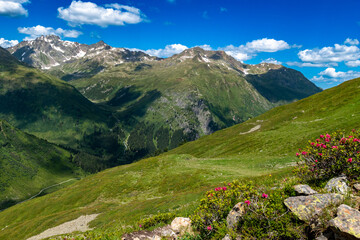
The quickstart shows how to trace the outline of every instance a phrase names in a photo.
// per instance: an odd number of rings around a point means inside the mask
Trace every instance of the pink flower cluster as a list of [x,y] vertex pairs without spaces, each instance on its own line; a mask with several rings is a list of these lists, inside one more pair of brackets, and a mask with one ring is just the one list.
[[247,200],[243,202],[249,206],[251,202],[248,200]]
[[264,193],[262,195],[263,198],[268,198],[268,195]]
[[213,230],[212,229],[212,226],[208,226],[207,229],[209,231]]
[[228,189],[225,187],[219,187],[215,188],[215,191],[221,191],[221,190],[225,191]]

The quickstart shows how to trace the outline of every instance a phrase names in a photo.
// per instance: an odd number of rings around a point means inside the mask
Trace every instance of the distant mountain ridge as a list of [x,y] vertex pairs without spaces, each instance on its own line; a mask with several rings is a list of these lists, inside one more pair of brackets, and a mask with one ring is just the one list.
[[154,60],[158,58],[152,57],[140,51],[133,51],[123,48],[114,48],[101,41],[97,43],[89,45],[78,43],[77,42],[63,41],[58,36],[52,35],[47,36],[42,36],[33,40],[21,42],[15,46],[7,49],[8,51],[21,61],[26,63],[34,67],[42,69],[50,69],[57,66],[83,58],[94,59],[101,61],[105,64],[114,65],[126,62],[150,60]]

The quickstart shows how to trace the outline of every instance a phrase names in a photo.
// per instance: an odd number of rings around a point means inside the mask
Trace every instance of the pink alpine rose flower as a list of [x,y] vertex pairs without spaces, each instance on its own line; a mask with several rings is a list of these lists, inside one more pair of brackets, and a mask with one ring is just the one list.
[[351,163],[353,160],[352,158],[349,158],[347,161]]
[[248,200],[244,201],[244,203],[245,203],[249,206],[251,202]]
[[330,138],[332,137],[328,134],[326,134],[326,138]]
[[207,229],[209,231],[213,230],[212,229],[212,226],[208,226]]
[[263,198],[268,198],[268,195],[264,193],[262,195]]

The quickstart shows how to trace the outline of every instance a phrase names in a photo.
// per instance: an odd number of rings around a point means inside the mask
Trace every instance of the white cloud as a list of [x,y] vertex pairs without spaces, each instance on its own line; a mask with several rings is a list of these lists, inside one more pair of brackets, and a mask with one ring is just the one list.
[[338,64],[336,63],[319,63],[303,62],[287,62],[286,64],[290,66],[305,67],[329,67],[338,66]]
[[[181,44],[170,44],[172,45],[168,45],[163,49],[153,49],[145,50],[144,52],[150,55],[160,57],[169,57],[175,54],[177,54],[187,49],[188,49],[188,47]],[[141,51],[143,51],[142,49]]]
[[39,25],[36,26],[32,27],[19,27],[18,30],[21,33],[28,35],[24,40],[32,40],[40,36],[44,35],[56,35],[61,37],[76,38],[83,33],[76,30],[65,30],[61,28],[55,29],[51,27],[46,27]]
[[[240,61],[245,61],[250,59],[254,57],[260,52],[275,52],[283,50],[290,49],[292,46],[291,46],[286,42],[282,40],[279,40],[263,38],[263,39],[254,40],[250,42],[248,42],[244,45],[241,45],[237,47],[230,45],[223,48],[219,48],[219,50],[223,50],[228,54]],[[298,47],[298,45],[293,45],[296,47]]]
[[344,44],[354,45],[358,45],[359,43],[358,39],[353,39],[347,38],[344,42]]
[[269,58],[264,60],[260,63],[270,63],[280,65],[283,63],[273,58]]
[[196,46],[201,48],[202,48],[202,49],[210,51],[213,50],[211,46],[207,44],[202,45]]
[[246,43],[246,45],[245,47],[251,51],[256,52],[276,52],[281,50],[290,49],[290,48],[289,44],[282,40],[278,40],[272,39],[262,38],[264,39],[254,40],[251,42]]
[[360,60],[353,60],[355,61],[351,61],[344,63],[349,67],[359,67],[360,65]]
[[18,17],[23,16],[28,16],[28,11],[21,5],[28,2],[28,0],[0,0],[0,16]]
[[300,59],[304,62],[317,63],[344,62],[342,61],[353,61],[359,59],[360,59],[360,49],[356,46],[349,46],[345,45],[335,44],[334,47],[324,47],[320,49],[307,49],[299,52],[298,55]]
[[0,47],[4,48],[8,48],[16,45],[19,43],[18,40],[7,40],[3,38],[0,38]]
[[116,4],[107,4],[103,7],[91,2],[72,1],[71,5],[67,8],[60,7],[58,10],[59,14],[58,17],[67,21],[70,26],[80,26],[86,24],[93,25],[97,25],[103,27],[107,27],[110,25],[115,25],[119,26],[127,24],[134,24],[139,23],[145,20],[145,15],[142,14],[140,10],[134,7],[124,5]]
[[320,76],[314,76],[311,80],[315,82],[326,82],[330,83],[339,82],[343,82],[352,79],[360,77],[360,72],[354,71],[351,70],[346,72],[336,71],[335,68],[328,68],[323,71],[321,71],[318,75]]

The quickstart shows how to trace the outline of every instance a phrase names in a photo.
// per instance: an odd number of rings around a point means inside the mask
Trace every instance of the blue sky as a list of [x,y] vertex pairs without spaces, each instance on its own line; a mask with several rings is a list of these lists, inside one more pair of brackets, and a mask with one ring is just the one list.
[[89,44],[102,40],[114,47],[122,47],[140,49],[157,56],[166,57],[183,50],[188,47],[201,46],[207,49],[224,50],[244,63],[255,64],[265,61],[279,63],[298,70],[320,87],[328,88],[350,79],[360,76],[360,14],[360,0],[327,1],[317,0],[275,0],[269,1],[255,0],[127,0],[86,1],[58,0],[54,1],[44,0],[0,0],[0,46],[7,47],[25,39],[32,39],[43,34],[58,34],[62,39]]

